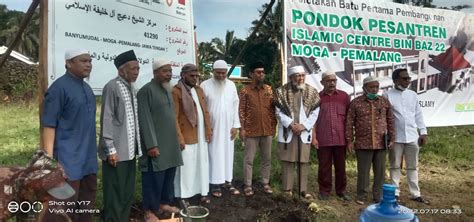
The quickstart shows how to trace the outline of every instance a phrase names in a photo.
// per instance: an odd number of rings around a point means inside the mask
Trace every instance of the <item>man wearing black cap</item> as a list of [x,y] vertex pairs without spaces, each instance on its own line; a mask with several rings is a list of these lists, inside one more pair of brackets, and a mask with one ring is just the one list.
[[139,125],[138,120],[136,91],[133,84],[137,79],[139,72],[139,64],[133,50],[129,50],[119,55],[115,58],[114,63],[118,71],[118,76],[108,82],[105,86],[102,93],[102,100],[100,124],[101,125],[98,155],[102,160],[103,176],[104,210],[104,221],[128,221],[131,207],[134,197],[135,185],[136,163],[135,158],[142,156],[141,147],[139,141]]
[[273,93],[271,86],[264,84],[263,80],[265,76],[264,65],[262,62],[255,62],[249,66],[250,75],[252,82],[241,89],[239,97],[240,101],[239,106],[239,113],[241,125],[240,136],[241,140],[245,142],[245,156],[243,161],[244,183],[245,184],[244,193],[247,196],[252,196],[254,193],[252,186],[253,163],[257,149],[260,151],[262,160],[261,169],[261,177],[264,193],[274,193],[270,185],[269,181],[271,166],[271,158],[272,138],[275,134],[276,126],[275,109],[272,103]]

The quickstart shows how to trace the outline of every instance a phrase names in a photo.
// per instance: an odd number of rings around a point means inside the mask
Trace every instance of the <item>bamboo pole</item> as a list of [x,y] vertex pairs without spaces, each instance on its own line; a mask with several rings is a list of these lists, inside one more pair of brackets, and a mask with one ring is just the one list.
[[264,20],[268,14],[271,10],[275,2],[275,0],[271,0],[271,1],[264,13],[260,19],[257,25],[251,34],[248,38],[237,57],[233,63],[227,74],[227,77],[229,77],[237,64],[241,61],[240,60],[248,46],[250,42],[254,37],[262,24]]

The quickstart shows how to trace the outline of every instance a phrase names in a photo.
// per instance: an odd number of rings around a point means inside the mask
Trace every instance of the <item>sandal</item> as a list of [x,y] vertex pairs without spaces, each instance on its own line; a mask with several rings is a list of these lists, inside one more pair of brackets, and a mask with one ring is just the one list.
[[224,188],[228,190],[229,191],[231,195],[239,195],[240,193],[240,191],[233,186],[232,185],[231,183],[226,183],[224,186]]
[[246,186],[244,189],[244,195],[248,197],[253,196],[254,194],[254,192],[251,186]]
[[222,196],[222,193],[220,188],[216,188],[218,189],[215,189],[211,192],[212,196],[219,198]]
[[303,197],[308,200],[312,200],[313,198],[313,196],[311,194],[304,191],[302,192],[301,193],[302,197]]
[[283,192],[286,196],[291,197],[293,196],[293,194],[291,190],[285,190],[287,191],[283,191]]
[[272,194],[273,192],[273,191],[269,184],[264,184],[263,186],[264,192],[268,194]]
[[200,200],[202,204],[210,204],[210,199],[206,196],[202,196]]

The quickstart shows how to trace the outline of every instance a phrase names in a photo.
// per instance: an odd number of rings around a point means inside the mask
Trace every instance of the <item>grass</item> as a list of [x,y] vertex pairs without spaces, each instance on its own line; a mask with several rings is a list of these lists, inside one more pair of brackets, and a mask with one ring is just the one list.
[[[422,192],[437,203],[428,208],[444,209],[459,206],[463,211],[462,215],[455,217],[451,215],[419,215],[420,219],[431,221],[447,220],[462,221],[467,221],[474,217],[474,209],[471,205],[474,201],[474,192],[472,188],[474,184],[474,126],[464,126],[429,128],[429,143],[420,150],[420,184]],[[0,108],[0,166],[25,166],[33,153],[39,146],[39,121],[38,108],[36,104],[29,105],[23,104],[2,104]],[[338,201],[334,196],[329,201],[322,204],[327,207],[320,213],[314,215],[314,220],[323,221],[339,221],[356,220],[362,208],[356,205],[347,206]],[[272,156],[272,168],[271,183],[277,192],[281,187],[281,170],[276,151],[276,144],[274,140]],[[356,177],[356,163],[354,155],[349,155],[346,166],[348,179],[348,192],[353,195],[355,191]],[[234,172],[234,178],[238,180],[242,179],[243,150],[241,142],[237,139],[235,149]],[[311,153],[311,170],[308,187],[312,192],[317,193],[317,163],[316,152]],[[99,164],[97,203],[97,208],[102,209],[102,196],[101,169]],[[135,198],[137,202],[141,201],[141,174],[137,171],[137,178]],[[254,180],[258,180],[260,176],[260,158],[257,153],[254,165]],[[409,202],[407,197],[401,197],[406,199],[406,206],[413,208],[420,208],[424,206]],[[405,177],[402,177],[402,193],[407,193]],[[98,119],[100,110],[98,103],[97,118],[97,127],[99,127]],[[342,213],[338,210],[343,208],[348,210]],[[263,214],[263,221],[268,215]]]

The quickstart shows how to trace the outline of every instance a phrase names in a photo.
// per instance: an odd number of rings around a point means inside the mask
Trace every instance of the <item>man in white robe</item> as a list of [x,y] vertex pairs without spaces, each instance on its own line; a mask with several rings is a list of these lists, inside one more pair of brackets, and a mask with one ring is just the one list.
[[319,95],[316,89],[305,83],[305,77],[307,73],[303,66],[293,66],[288,71],[289,82],[276,90],[274,103],[276,116],[278,120],[278,151],[281,162],[282,170],[282,187],[285,194],[292,196],[294,170],[294,166],[297,165],[298,191],[300,195],[307,199],[312,199],[313,195],[308,192],[307,187],[308,178],[310,167],[310,144],[312,140],[312,129],[318,117],[320,101]]
[[175,85],[172,91],[177,121],[177,126],[178,136],[184,164],[177,169],[174,184],[175,196],[182,198],[190,198],[197,194],[201,194],[201,203],[211,203],[207,196],[209,191],[209,172],[208,149],[208,143],[211,139],[212,135],[209,116],[203,90],[197,84],[199,77],[198,68],[193,64],[187,64],[182,67],[181,74],[181,78],[177,85]]
[[227,63],[222,60],[217,60],[213,65],[213,78],[204,81],[201,85],[204,92],[210,115],[213,134],[213,140],[209,143],[210,177],[211,191],[213,196],[218,197],[222,196],[221,185],[228,190],[231,194],[236,195],[241,194],[236,188],[232,186],[234,153],[234,140],[240,127],[240,123],[238,111],[239,105],[239,100],[236,87],[234,83],[227,79]]

